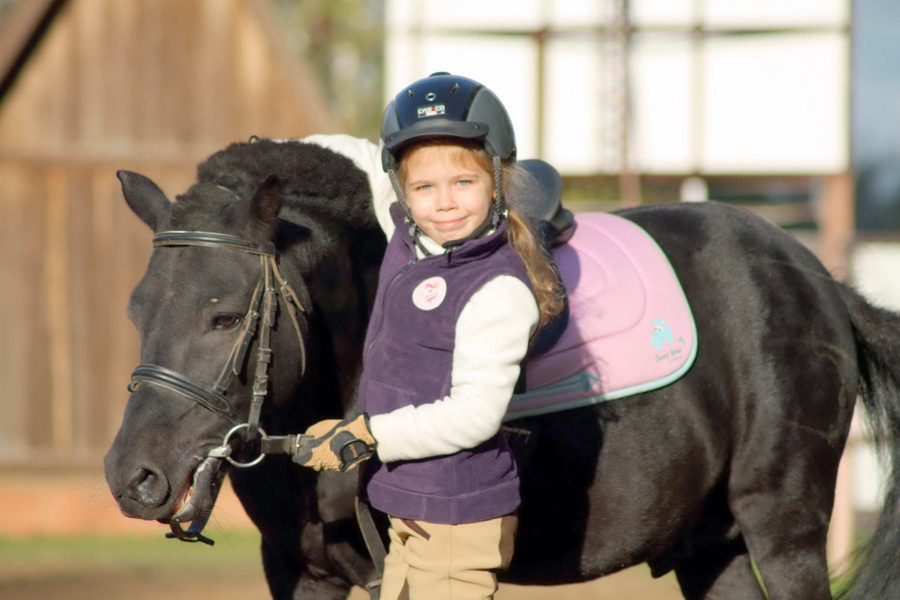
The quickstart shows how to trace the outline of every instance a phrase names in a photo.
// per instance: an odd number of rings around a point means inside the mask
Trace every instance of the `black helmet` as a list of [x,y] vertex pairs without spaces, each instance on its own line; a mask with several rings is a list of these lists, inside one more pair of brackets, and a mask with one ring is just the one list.
[[401,149],[412,141],[423,138],[442,136],[481,141],[489,156],[506,160],[515,157],[516,151],[514,131],[508,114],[500,101],[494,93],[476,81],[444,72],[438,72],[413,83],[401,91],[387,107],[384,114],[381,135],[384,145],[382,160],[384,170],[389,172],[395,170]]

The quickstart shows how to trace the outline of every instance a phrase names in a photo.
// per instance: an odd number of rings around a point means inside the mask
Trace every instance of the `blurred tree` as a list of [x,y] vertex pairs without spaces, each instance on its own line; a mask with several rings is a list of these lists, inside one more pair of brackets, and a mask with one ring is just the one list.
[[384,0],[271,0],[277,9],[292,49],[312,65],[327,94],[334,114],[342,131],[375,140],[379,134],[383,107],[383,72]]

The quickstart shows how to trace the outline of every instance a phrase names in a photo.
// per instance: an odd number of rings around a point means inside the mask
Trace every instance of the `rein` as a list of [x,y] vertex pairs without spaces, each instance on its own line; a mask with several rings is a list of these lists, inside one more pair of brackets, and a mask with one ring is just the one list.
[[[307,354],[304,331],[297,313],[305,311],[296,293],[278,270],[276,247],[271,243],[258,244],[229,234],[197,231],[164,231],[153,238],[153,248],[193,246],[230,249],[259,256],[262,272],[242,321],[242,327],[218,378],[212,387],[207,387],[173,370],[153,364],[141,364],[134,370],[128,389],[132,393],[143,383],[157,385],[178,393],[229,422],[232,426],[224,438],[222,445],[210,451],[195,472],[193,485],[194,493],[217,494],[215,479],[223,459],[239,469],[258,465],[268,453],[294,454],[307,437],[303,435],[269,436],[259,426],[262,405],[268,392],[268,371],[273,355],[270,345],[271,331],[275,324],[280,297],[294,326],[299,344],[301,367],[301,379],[305,375]],[[249,416],[245,423],[238,422],[226,396],[232,377],[240,376],[249,346],[258,335],[256,368]],[[210,515],[197,515],[196,502],[185,507],[172,517],[168,537],[190,542],[200,541],[212,545],[213,541],[200,534]],[[231,457],[230,438],[243,429],[252,437],[258,434],[261,438],[260,455],[250,462],[239,462]],[[188,531],[182,529],[180,523],[192,521]]]

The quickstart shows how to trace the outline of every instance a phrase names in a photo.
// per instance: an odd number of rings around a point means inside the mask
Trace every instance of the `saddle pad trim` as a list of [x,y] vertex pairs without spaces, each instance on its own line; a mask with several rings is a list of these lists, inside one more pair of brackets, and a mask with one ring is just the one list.
[[682,366],[671,374],[656,380],[621,389],[562,402],[528,408],[529,402],[549,396],[556,396],[577,391],[587,392],[599,378],[588,371],[582,371],[563,380],[513,396],[503,421],[508,422],[516,419],[562,411],[594,405],[656,390],[673,383],[684,375],[693,365],[698,349],[696,324],[692,322],[694,333],[694,342],[690,354]]

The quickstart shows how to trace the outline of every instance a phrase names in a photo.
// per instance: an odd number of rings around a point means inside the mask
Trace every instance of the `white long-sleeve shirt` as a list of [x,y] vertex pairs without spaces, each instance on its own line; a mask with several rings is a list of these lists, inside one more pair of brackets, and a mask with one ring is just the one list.
[[[448,396],[417,406],[409,405],[385,414],[371,416],[370,426],[377,443],[377,455],[384,462],[417,459],[450,454],[473,447],[491,438],[499,430],[520,373],[520,365],[527,351],[530,337],[537,325],[539,316],[536,300],[527,285],[516,277],[503,275],[489,281],[471,297],[461,312],[455,328],[455,343],[452,361],[451,388]],[[394,226],[388,208],[397,199],[390,181],[381,164],[381,148],[366,140],[344,135],[314,135],[301,140],[319,145],[348,157],[368,176],[372,192],[376,217],[387,238],[393,236]],[[443,247],[423,234],[420,239],[435,256],[444,252]]]

